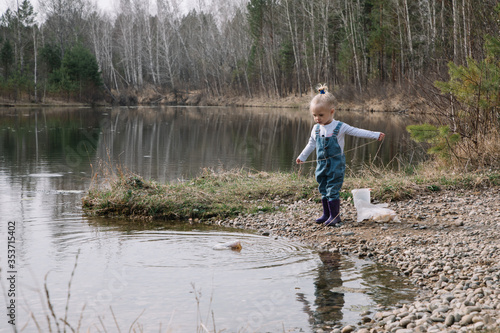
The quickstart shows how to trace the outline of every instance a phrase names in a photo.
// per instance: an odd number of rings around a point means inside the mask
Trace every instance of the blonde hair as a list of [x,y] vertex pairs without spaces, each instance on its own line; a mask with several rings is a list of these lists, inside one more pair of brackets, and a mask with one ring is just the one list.
[[336,103],[336,99],[334,95],[332,93],[328,92],[328,87],[324,84],[319,84],[316,88],[318,94],[314,96],[310,103],[310,107],[311,107],[318,104],[322,104],[328,107],[329,108],[334,108],[334,107]]

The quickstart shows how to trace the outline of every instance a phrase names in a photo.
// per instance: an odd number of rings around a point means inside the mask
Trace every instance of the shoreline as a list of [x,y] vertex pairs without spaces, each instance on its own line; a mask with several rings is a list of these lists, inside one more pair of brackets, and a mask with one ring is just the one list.
[[[206,96],[203,92],[195,91],[175,95],[171,93],[166,93],[162,95],[154,94],[146,90],[133,96],[136,103],[124,105],[119,105],[102,100],[94,104],[53,100],[36,103],[26,100],[16,102],[5,99],[0,102],[0,107],[9,108],[66,107],[135,107],[162,106],[197,106],[230,107],[291,108],[308,109],[310,100],[315,95],[311,92],[300,95],[290,95],[285,97],[267,96],[255,96],[251,97],[230,95],[224,96]],[[419,96],[410,96],[402,91],[395,89],[389,89],[383,93],[375,94],[366,93],[355,98],[337,98],[337,110],[368,112],[424,113],[430,111],[425,101]],[[333,93],[341,97],[342,92]]]
[[314,220],[320,212],[320,205],[310,200],[302,200],[286,206],[285,212],[250,214],[234,218],[203,222],[228,227],[253,230],[270,237],[283,237],[306,244],[319,251],[328,251],[369,259],[375,262],[398,268],[400,275],[405,276],[418,288],[418,295],[412,304],[399,304],[391,311],[366,314],[358,325],[327,327],[318,328],[317,332],[329,332],[340,333],[357,332],[361,333],[388,332],[406,333],[415,332],[464,332],[475,331],[500,332],[500,187],[485,187],[480,189],[460,190],[447,189],[437,192],[417,194],[413,199],[392,202],[389,207],[397,212],[400,222],[385,223],[368,221],[356,222],[356,210],[351,202],[343,200],[341,210],[343,221],[341,227],[326,227],[315,224]]

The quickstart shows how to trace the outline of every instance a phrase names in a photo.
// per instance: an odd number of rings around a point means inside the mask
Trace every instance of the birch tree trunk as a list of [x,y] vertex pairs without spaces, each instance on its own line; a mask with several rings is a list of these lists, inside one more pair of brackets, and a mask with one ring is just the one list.
[[403,26],[401,18],[402,14],[399,8],[399,4],[398,3],[397,9],[397,13],[399,32],[400,52],[400,60],[401,58],[400,67],[399,82],[401,85],[402,78],[404,74],[405,70],[405,57],[404,42],[403,38],[404,34],[403,30]]
[[[310,50],[311,55],[308,56],[307,46],[305,48],[305,53],[308,77],[310,87],[313,88],[314,84],[318,83],[319,79],[318,75],[319,75],[317,68],[318,62],[316,51],[316,23],[317,19],[315,16],[315,6],[314,2],[306,1],[302,1],[302,8],[305,16],[307,15],[309,23],[309,27],[306,26],[307,21],[304,19],[304,29],[303,34],[304,38],[310,34],[310,40],[309,44],[305,39],[303,43],[304,46],[310,44]],[[309,33],[306,32],[307,27],[309,29]],[[310,68],[308,67],[312,67],[312,74]],[[312,82],[313,80],[314,77],[314,83]]]
[[471,57],[471,51],[469,45],[469,37],[470,33],[469,30],[468,13],[470,12],[470,8],[466,8],[468,4],[468,0],[462,0],[462,5],[463,27],[463,38],[464,54],[464,58]]
[[452,5],[453,15],[452,13],[453,21],[453,60],[455,64],[458,64],[459,58],[459,27],[458,7],[457,2],[459,0],[452,0]]
[[430,19],[431,37],[431,45],[430,50],[431,54],[434,54],[435,50],[437,33],[436,22],[436,0],[429,0],[430,5],[429,6]]
[[345,0],[345,9],[346,15],[342,14],[345,28],[351,45],[354,59],[354,67],[355,71],[354,76],[354,83],[358,88],[360,93],[362,91],[360,71],[360,68],[356,39],[354,21],[354,16],[352,4],[351,0]]
[[408,0],[404,0],[405,13],[406,25],[408,42],[409,54],[409,70],[412,80],[414,77],[414,53],[413,48],[412,31],[409,13],[408,2]]
[[292,46],[295,59],[296,72],[297,78],[297,85],[300,97],[302,95],[301,80],[301,73],[300,58],[298,52],[299,49],[297,43],[298,43],[297,28],[297,24],[292,24],[291,14],[290,11],[289,0],[285,0],[286,8],[286,14],[288,23],[288,27],[290,31],[290,37],[292,41]]
[[[328,45],[328,40],[329,30],[328,28],[329,20],[328,20],[331,8],[329,0],[325,1],[325,5],[322,16],[322,35],[321,52],[322,58],[321,62],[321,66],[319,70],[320,75],[323,75],[325,80],[333,85],[333,78],[334,77],[330,78],[329,64],[331,60],[332,64],[331,69],[334,69],[333,61]],[[318,79],[318,83],[322,81],[321,79]]]
[[[158,38],[157,47],[157,55],[158,59],[157,64],[157,73],[160,83],[169,82],[171,89],[175,89],[174,77],[171,59],[172,55],[171,48],[172,43],[171,36],[173,32],[171,28],[172,24],[170,20],[174,20],[173,14],[169,11],[171,11],[169,2],[164,0],[157,0],[157,7],[158,14],[157,23],[157,34]],[[162,75],[162,71],[166,73],[166,75]]]
[[36,30],[37,28],[35,24],[33,27],[33,44],[34,52],[33,50],[34,56],[34,71],[33,75],[34,79],[34,100],[36,104],[38,101],[38,88],[37,84],[38,76],[37,68],[38,64],[37,57],[38,50],[37,43],[37,39]]

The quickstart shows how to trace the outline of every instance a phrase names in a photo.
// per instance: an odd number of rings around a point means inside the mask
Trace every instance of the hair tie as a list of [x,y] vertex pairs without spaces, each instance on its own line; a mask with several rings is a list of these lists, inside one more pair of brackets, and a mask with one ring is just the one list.
[[321,89],[320,91],[319,89],[320,94],[325,94],[325,89]]

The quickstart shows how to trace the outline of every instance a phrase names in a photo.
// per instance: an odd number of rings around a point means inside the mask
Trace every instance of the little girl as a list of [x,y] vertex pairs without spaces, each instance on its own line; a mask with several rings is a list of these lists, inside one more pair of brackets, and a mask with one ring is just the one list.
[[327,226],[333,226],[341,221],[339,214],[340,208],[340,200],[339,193],[343,183],[345,170],[344,140],[345,134],[363,138],[383,140],[386,134],[379,132],[374,132],[350,126],[334,119],[335,107],[335,97],[327,91],[327,86],[323,85],[318,87],[319,93],[311,100],[310,107],[310,111],[313,116],[314,120],[317,124],[313,128],[307,145],[296,160],[297,164],[303,163],[315,148],[317,157],[316,179],[319,184],[319,191],[322,196],[323,216],[317,219],[316,223],[320,224],[323,223]]

